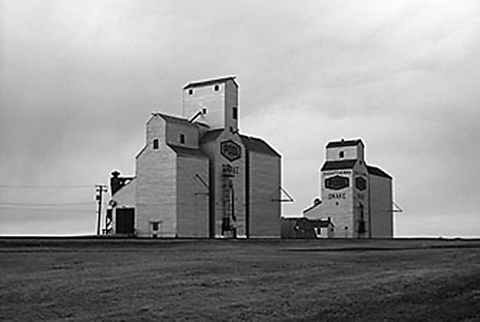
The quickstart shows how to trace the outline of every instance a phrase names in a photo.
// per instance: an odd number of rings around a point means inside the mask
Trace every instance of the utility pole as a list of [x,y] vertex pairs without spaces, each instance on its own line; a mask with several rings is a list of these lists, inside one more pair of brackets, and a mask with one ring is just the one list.
[[95,185],[96,191],[96,199],[98,203],[97,216],[97,228],[96,233],[98,237],[100,234],[101,218],[103,198],[103,192],[107,192],[107,188],[106,185]]

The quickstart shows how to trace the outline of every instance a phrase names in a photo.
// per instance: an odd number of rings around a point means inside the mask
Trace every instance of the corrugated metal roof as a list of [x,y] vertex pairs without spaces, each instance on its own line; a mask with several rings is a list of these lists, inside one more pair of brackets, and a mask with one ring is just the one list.
[[[330,161],[326,161],[323,165],[321,169],[321,171],[337,170],[346,169],[353,169],[357,161],[357,160],[353,159],[351,160]],[[391,179],[392,177],[384,171],[379,168],[374,166],[366,165],[368,173],[371,175],[374,175]]]
[[202,150],[183,147],[176,146],[168,144],[169,147],[178,155],[189,156],[199,158],[208,158],[206,154],[205,154],[201,151]]
[[238,83],[237,85],[235,81],[236,76],[225,76],[227,77],[222,77],[218,78],[205,80],[192,82],[189,83],[184,86],[183,89],[188,89],[188,88],[204,86],[213,85],[219,83],[224,83],[229,80],[232,80],[237,87],[238,87]]
[[[152,117],[158,116],[159,117],[163,118],[166,122],[192,126],[195,127],[203,127],[208,128],[208,125],[202,123],[196,122],[191,122],[187,119],[182,117],[170,115],[158,112],[152,112]],[[148,123],[151,119],[147,122]]]
[[193,126],[195,126],[194,123],[189,122],[187,119],[175,116],[165,114],[161,113],[157,113],[155,114],[163,118],[165,121],[175,123]]
[[259,138],[256,138],[243,135],[240,135],[242,142],[245,146],[248,151],[258,153],[281,157],[281,155],[277,152],[267,143],[263,140]]
[[215,130],[209,131],[200,139],[201,143],[204,143],[216,140],[220,135],[223,131],[223,129],[217,129]]
[[354,159],[350,160],[330,161],[326,161],[323,165],[321,169],[321,171],[335,170],[346,169],[353,169],[358,160]]
[[[240,137],[247,151],[281,157],[281,155],[277,152],[267,143],[263,140],[259,138],[252,137],[240,134]],[[216,140],[220,136],[224,129],[218,129],[209,131],[201,138],[201,142],[204,143]]]
[[367,165],[367,169],[370,175],[373,175],[387,178],[392,179],[392,177],[384,171],[378,167],[372,166]]
[[361,143],[363,146],[363,143],[361,139],[351,140],[343,140],[343,139],[340,141],[333,141],[328,143],[326,147],[327,148],[345,147],[350,146],[355,146]]

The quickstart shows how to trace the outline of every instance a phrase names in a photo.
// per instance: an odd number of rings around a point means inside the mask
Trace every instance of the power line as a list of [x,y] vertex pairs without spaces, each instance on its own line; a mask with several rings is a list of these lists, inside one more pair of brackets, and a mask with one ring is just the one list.
[[90,213],[90,214],[94,212],[94,210],[87,210],[71,209],[51,208],[52,209],[46,208],[25,208],[15,207],[1,206],[0,204],[0,209],[22,211],[35,211],[62,212],[67,212],[86,213]]
[[85,205],[92,205],[94,204],[93,200],[92,202],[88,202],[68,203],[26,203],[6,202],[0,202],[0,205],[14,206],[18,205],[19,206],[42,206],[46,207],[59,206],[71,206],[80,205],[78,206]]
[[25,189],[77,189],[84,188],[82,189],[88,188],[92,188],[95,186],[93,185],[42,185],[8,185],[0,184],[0,188],[7,189],[18,189],[16,188]]

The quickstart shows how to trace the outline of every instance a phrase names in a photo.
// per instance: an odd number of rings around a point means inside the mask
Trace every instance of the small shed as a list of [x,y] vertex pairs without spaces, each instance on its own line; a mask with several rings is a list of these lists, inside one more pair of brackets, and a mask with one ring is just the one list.
[[283,217],[281,225],[281,238],[286,239],[310,239],[329,238],[333,238],[334,226],[330,218],[326,219],[312,220],[304,217],[298,218],[287,218]]

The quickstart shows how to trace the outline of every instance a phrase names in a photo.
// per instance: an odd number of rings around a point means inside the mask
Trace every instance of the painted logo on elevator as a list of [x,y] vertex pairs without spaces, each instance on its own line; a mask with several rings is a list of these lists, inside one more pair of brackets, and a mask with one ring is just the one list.
[[220,143],[220,151],[221,155],[231,162],[232,162],[241,158],[241,148],[238,144],[231,140],[227,140]]
[[365,190],[367,185],[367,181],[362,177],[358,177],[356,178],[355,179],[355,185],[357,189],[361,191]]
[[325,188],[333,190],[341,190],[345,188],[349,187],[349,179],[350,178],[342,176],[336,175],[335,176],[325,179]]

